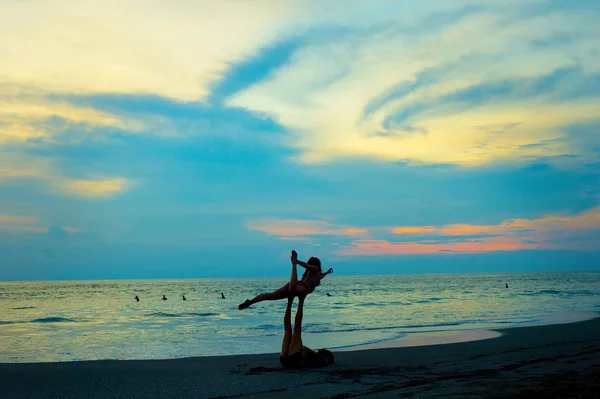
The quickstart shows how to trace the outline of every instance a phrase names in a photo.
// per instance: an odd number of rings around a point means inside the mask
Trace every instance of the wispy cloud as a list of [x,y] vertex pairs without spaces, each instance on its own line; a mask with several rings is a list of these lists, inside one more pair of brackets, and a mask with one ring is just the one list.
[[33,216],[14,215],[6,214],[0,214],[0,230],[5,231],[19,232],[34,233],[40,233],[47,232],[49,229],[40,226],[40,222],[38,218]]
[[[0,231],[19,233],[49,233],[52,227],[44,226],[38,217],[32,216],[15,215],[7,214],[0,214]],[[77,234],[82,233],[82,229],[73,227],[61,227],[62,230],[69,234]]]
[[131,181],[124,177],[116,177],[101,179],[74,179],[66,176],[58,171],[55,165],[55,160],[38,157],[31,157],[24,155],[2,152],[0,150],[0,183],[4,180],[8,180],[16,178],[21,179],[37,179],[46,182],[47,185],[64,194],[86,197],[109,197],[124,191],[131,186]]
[[[143,125],[139,122],[128,120],[114,115],[87,107],[82,107],[63,102],[50,101],[42,97],[9,99],[0,87],[0,146],[19,144],[33,139],[38,140],[58,140],[61,133],[70,128],[76,128],[83,134],[90,134],[90,129],[101,127],[108,127],[117,128],[123,131],[141,131]],[[2,99],[3,94],[6,98]]]
[[575,216],[568,216],[552,215],[537,219],[525,219],[519,218],[506,220],[496,225],[453,224],[436,227],[432,226],[408,226],[396,227],[389,229],[392,233],[400,235],[419,235],[428,234],[442,236],[462,236],[485,235],[506,235],[529,234],[541,234],[555,232],[573,231],[600,230],[600,207],[598,207]]
[[260,231],[272,236],[276,236],[284,240],[298,240],[305,239],[312,236],[364,236],[367,232],[367,230],[355,227],[332,224],[324,221],[289,219],[280,219],[270,218],[253,221],[246,224],[247,229],[254,231]]
[[[397,242],[386,240],[355,240],[349,245],[343,246],[334,253],[342,256],[355,255],[373,256],[380,255],[473,253],[527,250],[577,250],[592,251],[596,249],[600,242],[596,233],[600,232],[600,206],[577,215],[571,216],[552,215],[537,219],[510,219],[495,225],[452,224],[437,227],[431,226],[407,226],[390,228],[390,232],[403,237],[403,241]],[[426,239],[421,237],[430,236]]]
[[58,179],[53,185],[59,190],[66,193],[86,197],[109,197],[126,189],[129,183],[127,179],[121,177],[102,180],[87,180],[65,179]]
[[468,239],[464,241],[456,242],[425,241],[413,242],[392,242],[385,240],[360,240],[354,241],[350,246],[342,246],[339,250],[335,251],[335,255],[346,256],[370,256],[393,255],[424,254],[476,253],[485,252],[512,251],[530,249],[545,249],[549,246],[538,243],[526,243],[517,238],[494,237],[492,238]]
[[[586,92],[586,82],[599,74],[597,54],[600,50],[600,37],[594,21],[599,17],[599,10],[580,2],[554,9],[551,4],[531,2],[488,2],[477,7],[470,7],[474,2],[452,2],[455,7],[438,8],[439,2],[427,1],[410,12],[389,13],[387,23],[380,22],[365,29],[349,28],[338,34],[317,38],[294,55],[289,64],[273,73],[271,77],[231,97],[228,104],[271,116],[295,133],[287,144],[302,150],[301,161],[319,162],[347,156],[362,156],[392,161],[400,160],[415,163],[447,163],[467,165],[569,154],[593,157],[589,149],[571,142],[563,129],[571,125],[596,120],[600,94],[591,92],[579,97],[573,93]],[[573,73],[556,74],[566,69]]]
[[38,222],[38,218],[30,216],[12,215],[4,214],[0,214],[0,223],[23,224],[27,225],[28,224],[34,224]]
[[[234,1],[217,2],[205,0],[192,2],[179,0],[159,5],[136,0],[126,3],[115,1],[81,0],[75,8],[70,2],[14,1],[3,4],[3,11],[0,17],[0,48],[2,55],[0,76],[12,83],[56,93],[150,93],[183,100],[201,101],[208,95],[212,83],[220,78],[230,65],[252,54],[268,43],[274,41],[286,26],[283,17],[293,11],[285,1]],[[143,13],[130,11],[144,9]]]

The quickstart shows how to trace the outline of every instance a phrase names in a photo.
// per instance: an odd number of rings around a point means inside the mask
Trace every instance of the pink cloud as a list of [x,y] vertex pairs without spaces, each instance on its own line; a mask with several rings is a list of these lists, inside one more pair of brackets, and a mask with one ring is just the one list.
[[355,241],[349,246],[342,247],[334,253],[341,256],[360,255],[391,255],[414,254],[473,253],[523,250],[530,249],[544,249],[548,246],[543,243],[530,243],[516,238],[498,237],[492,237],[488,238],[476,239],[459,242],[444,242],[431,240],[423,242],[391,242],[384,240],[359,240]]
[[[440,226],[405,226],[390,228],[391,233],[406,236],[424,235],[453,237],[466,237],[458,242],[433,239],[413,241],[395,242],[384,240],[356,240],[349,245],[341,247],[335,254],[342,256],[361,256],[416,254],[473,253],[528,250],[596,250],[600,244],[586,235],[593,231],[600,231],[600,206],[589,211],[573,216],[550,215],[537,219],[512,219],[503,221],[496,225],[453,224]],[[487,237],[467,238],[467,236],[483,236]]]
[[297,240],[304,236],[323,235],[350,236],[362,236],[368,233],[366,229],[348,226],[337,225],[322,221],[303,220],[293,219],[277,219],[271,218],[250,222],[246,226],[249,230],[260,231],[272,236],[278,236],[283,239],[290,239]]

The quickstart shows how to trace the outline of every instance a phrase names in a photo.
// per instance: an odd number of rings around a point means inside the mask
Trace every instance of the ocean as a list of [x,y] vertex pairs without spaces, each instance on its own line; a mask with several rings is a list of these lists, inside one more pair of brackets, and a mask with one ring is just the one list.
[[[286,301],[262,302],[242,311],[237,310],[238,303],[259,293],[276,289],[287,282],[287,278],[264,278],[260,279],[206,279],[93,281],[0,282],[0,362],[49,362],[112,359],[159,359],[217,355],[276,353],[280,350]],[[469,274],[373,276],[348,277],[330,276],[305,301],[303,339],[306,346],[317,348],[346,349],[365,344],[406,338],[423,333],[515,327],[542,322],[547,315],[554,315],[557,322],[572,312],[600,312],[600,272],[564,272],[558,273]],[[134,295],[139,295],[140,302],[135,302]],[[164,294],[169,300],[160,300]]]

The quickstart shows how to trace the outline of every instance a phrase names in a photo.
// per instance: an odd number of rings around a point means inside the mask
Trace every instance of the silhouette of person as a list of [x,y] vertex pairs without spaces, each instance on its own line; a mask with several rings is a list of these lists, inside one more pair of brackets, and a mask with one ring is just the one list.
[[509,288],[508,284],[506,284],[506,288]]
[[225,299],[225,297],[223,293],[221,293],[221,299]]
[[329,297],[333,296],[328,292],[326,295]]
[[[285,368],[316,367],[323,367],[334,363],[334,357],[333,353],[325,349],[320,349],[316,352],[304,345],[301,337],[304,301],[308,293],[303,293],[298,296],[299,300],[293,330],[291,323],[291,309],[294,299],[293,295],[289,297],[287,307],[284,316],[284,335],[280,357],[281,365]],[[297,279],[296,264],[293,264],[293,269],[290,284],[294,285],[298,283]]]
[[167,300],[166,296],[164,295],[163,294],[162,300]]
[[183,300],[185,301],[188,299],[184,296],[186,295],[182,295]]
[[138,296],[137,295],[133,298],[138,302],[140,301],[140,300]]

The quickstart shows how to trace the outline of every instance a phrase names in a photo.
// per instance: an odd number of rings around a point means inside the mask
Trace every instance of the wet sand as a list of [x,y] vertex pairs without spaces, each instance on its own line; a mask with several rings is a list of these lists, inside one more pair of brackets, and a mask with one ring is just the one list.
[[291,398],[402,398],[600,398],[600,319],[575,323],[499,330],[501,337],[452,344],[349,351],[336,353],[336,364],[326,368],[294,371],[282,370],[278,361],[278,354],[195,358],[172,360],[134,361],[103,361],[60,363],[0,364],[0,398]]

